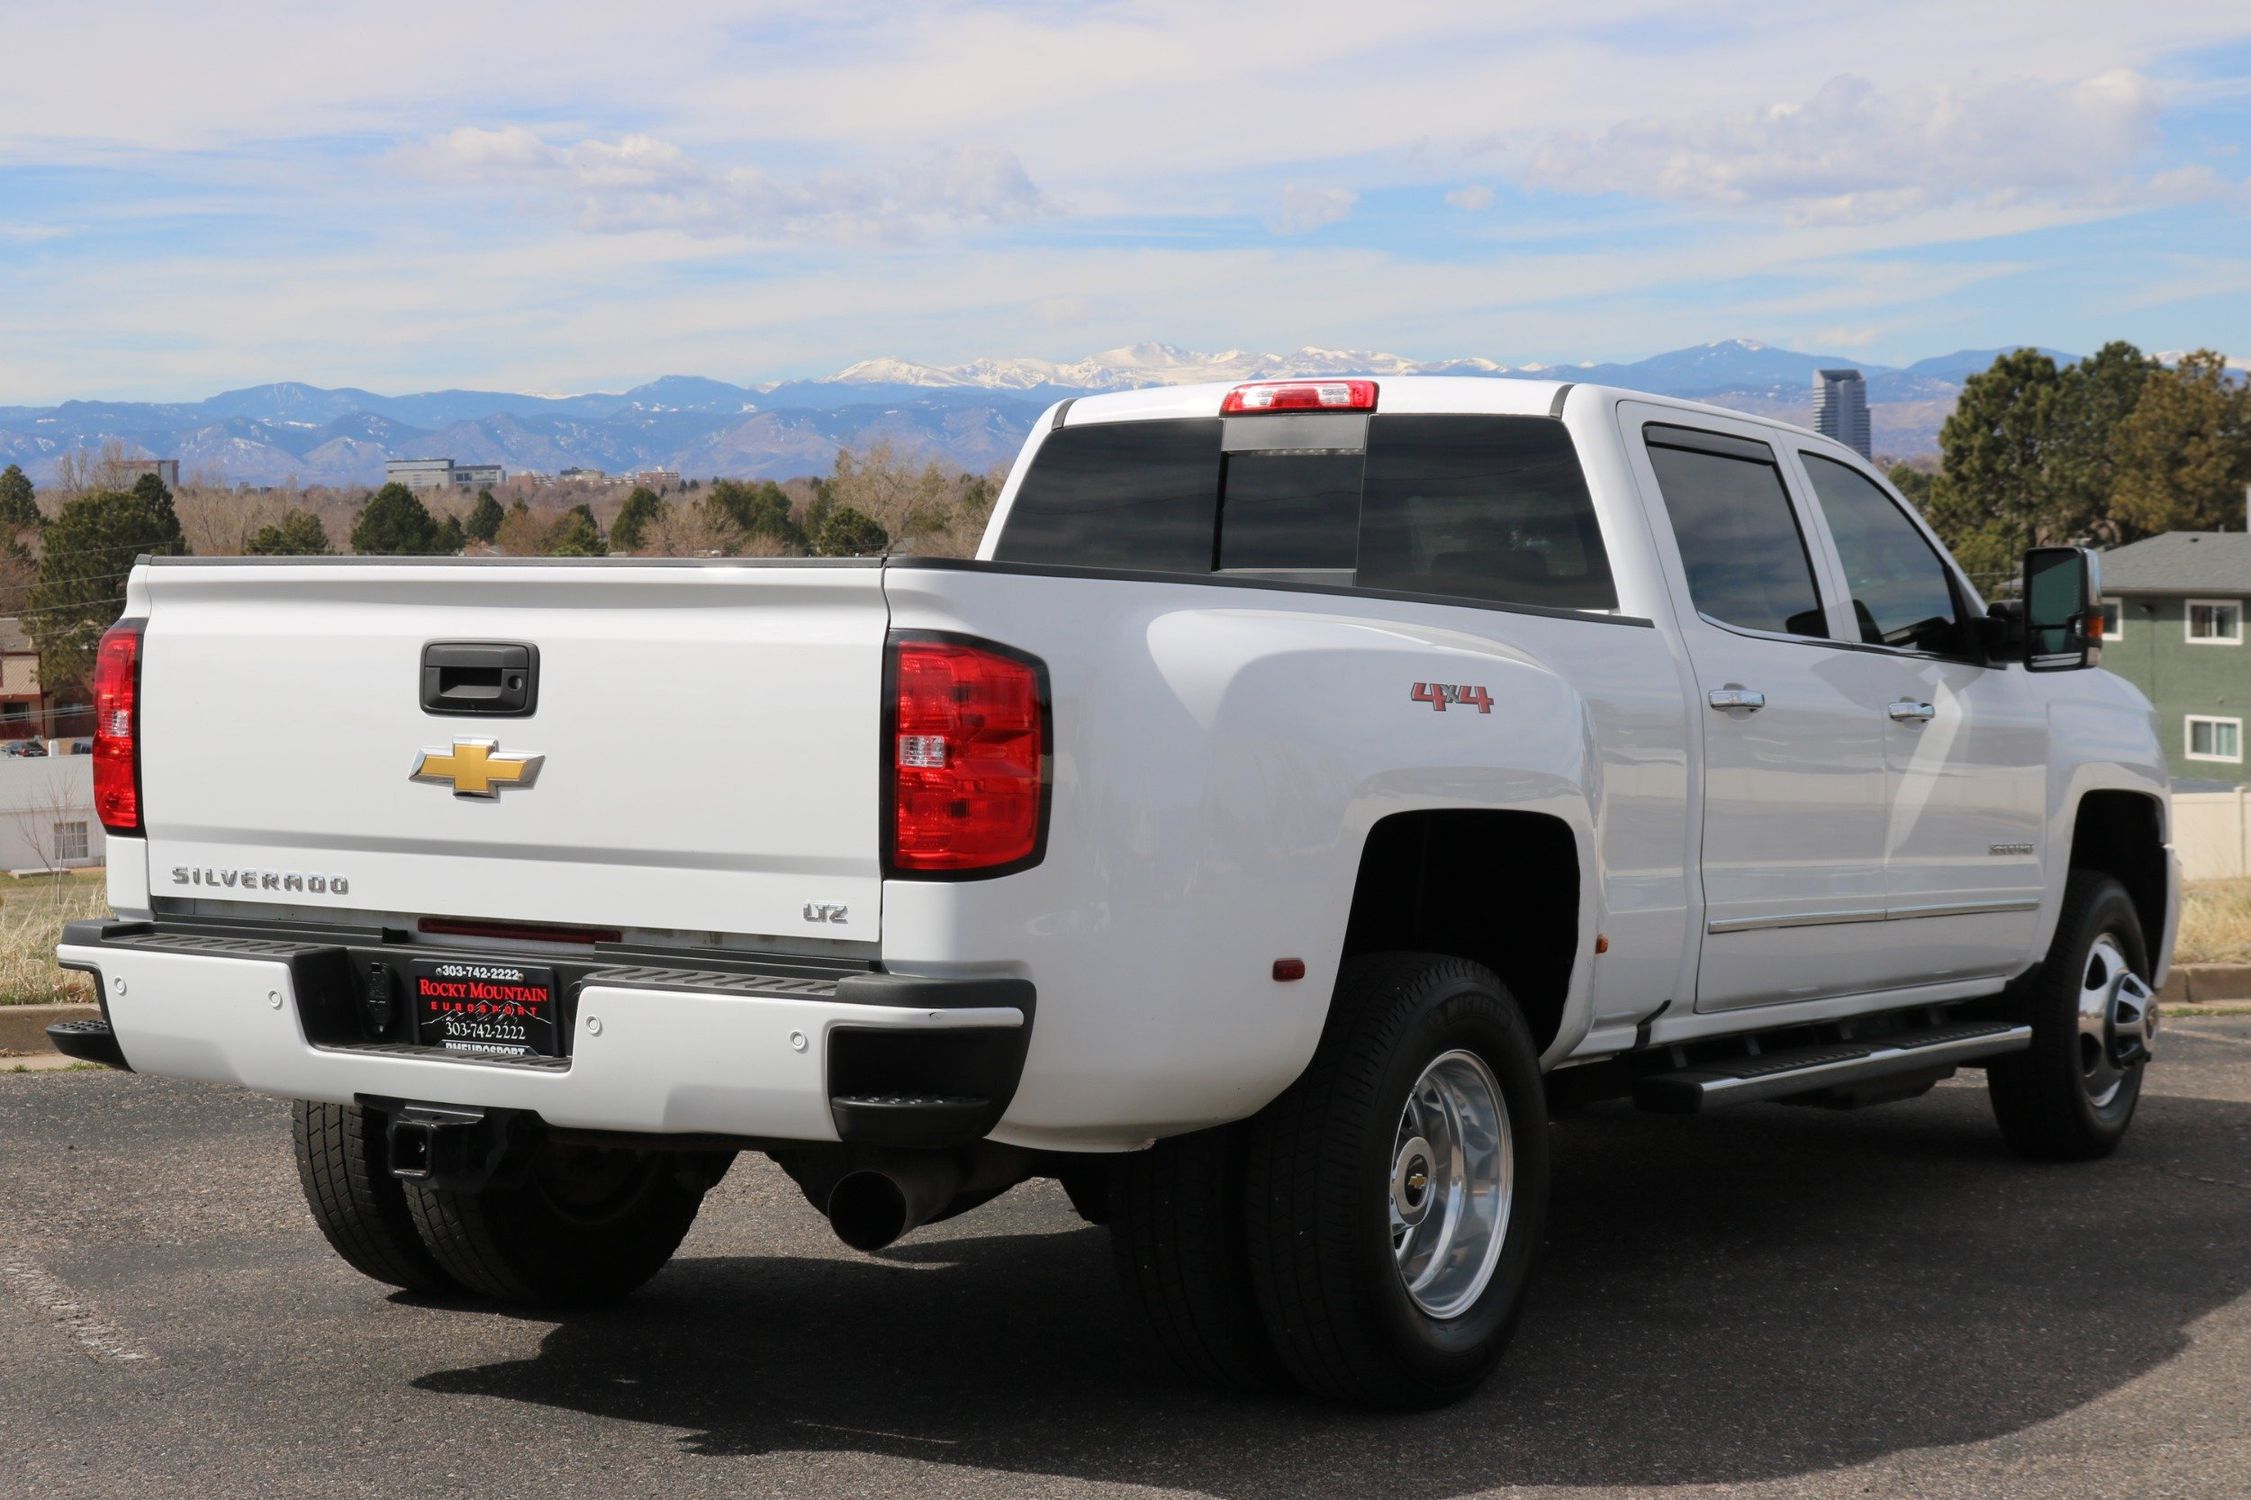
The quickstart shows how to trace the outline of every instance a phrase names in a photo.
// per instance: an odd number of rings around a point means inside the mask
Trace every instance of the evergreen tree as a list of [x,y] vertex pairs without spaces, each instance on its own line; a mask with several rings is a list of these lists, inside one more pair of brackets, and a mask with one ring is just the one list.
[[245,555],[327,555],[333,551],[324,526],[317,516],[307,511],[292,509],[277,523],[263,527],[245,544]]
[[44,526],[45,519],[37,504],[34,486],[20,466],[10,463],[0,474],[0,532],[13,534],[27,528]]
[[1970,377],[1940,436],[1943,464],[1924,511],[1928,520],[1973,577],[1990,578],[2012,576],[2024,547],[2061,538],[2046,530],[2050,507],[2045,463],[2056,443],[2062,379],[2051,357],[2027,347],[2000,356],[1988,370]]
[[2185,355],[2176,368],[2151,371],[2130,414],[2117,427],[2117,481],[2112,496],[2112,510],[2119,519],[2146,534],[2172,530],[2221,530],[2245,525],[2245,485],[2251,481],[2251,390],[2230,378],[2223,356],[2207,349]]
[[828,513],[813,540],[814,555],[829,557],[880,555],[889,544],[889,537],[882,527],[869,517],[849,506],[837,506]]
[[636,487],[629,495],[611,528],[610,546],[620,552],[638,552],[648,544],[647,529],[661,519],[666,505],[656,493],[645,487]]
[[772,481],[747,482],[732,480],[716,480],[704,502],[724,517],[747,538],[765,538],[790,551],[802,551],[807,545],[806,532],[796,523],[788,496]]
[[432,552],[439,555],[456,555],[462,552],[467,544],[467,538],[462,521],[457,516],[447,515],[434,529],[431,547]]
[[139,476],[132,487],[131,493],[141,500],[155,521],[155,528],[144,550],[155,555],[186,556],[190,550],[186,545],[171,493],[156,473],[148,472]]
[[597,557],[605,555],[607,550],[589,505],[580,504],[567,511],[556,524],[548,540],[547,555],[563,557]]
[[162,534],[163,520],[140,493],[110,490],[87,493],[68,501],[45,532],[36,581],[30,591],[26,623],[41,656],[43,676],[50,692],[84,681],[90,672],[98,639],[123,610],[127,577],[137,558],[150,551],[150,538]]
[[2114,512],[2113,497],[2121,477],[2120,433],[2122,425],[2137,406],[2151,376],[2162,367],[2129,342],[2112,341],[2091,356],[2063,370],[2054,413],[2056,431],[2043,456],[2043,477],[2049,495],[2047,537],[2051,540],[2093,540],[2115,545],[2149,534]]
[[395,555],[426,554],[431,552],[437,526],[423,503],[401,483],[387,483],[370,498],[354,525],[350,538],[354,552],[365,555]]
[[464,529],[468,538],[487,543],[493,541],[506,514],[489,489],[480,489]]
[[1900,493],[1920,510],[1927,506],[1936,475],[1931,469],[1917,467],[1909,463],[1902,462],[1893,465],[1886,470],[1886,476]]

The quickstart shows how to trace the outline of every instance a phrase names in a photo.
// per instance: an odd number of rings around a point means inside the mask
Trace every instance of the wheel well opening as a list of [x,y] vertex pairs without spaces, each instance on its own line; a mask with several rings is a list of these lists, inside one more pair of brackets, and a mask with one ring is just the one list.
[[1549,815],[1508,811],[1440,809],[1393,814],[1374,825],[1364,846],[1343,955],[1403,950],[1444,953],[1483,964],[1497,973],[1522,1007],[1536,1043],[1543,1049],[1557,1036],[1577,950],[1581,877],[1570,826]]
[[2103,871],[2119,880],[2134,903],[2146,939],[2153,947],[2160,941],[2166,919],[2167,875],[2156,801],[2134,792],[2100,791],[2086,794],[2077,811],[2071,849],[2071,867]]

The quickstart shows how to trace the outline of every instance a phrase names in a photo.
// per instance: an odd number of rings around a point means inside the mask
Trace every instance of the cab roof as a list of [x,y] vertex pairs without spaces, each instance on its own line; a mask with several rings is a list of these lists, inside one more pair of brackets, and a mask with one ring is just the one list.
[[[1795,424],[1716,405],[1622,388],[1566,381],[1474,376],[1404,376],[1372,377],[1344,374],[1304,379],[1373,379],[1378,387],[1377,412],[1448,413],[1560,416],[1564,399],[1634,400],[1680,411],[1765,426],[1794,438],[1835,446],[1834,440]],[[1264,382],[1217,382],[1153,387],[1074,398],[1051,408],[1045,420],[1049,425],[1062,426],[1122,421],[1217,417],[1226,394],[1244,384],[1271,384]]]

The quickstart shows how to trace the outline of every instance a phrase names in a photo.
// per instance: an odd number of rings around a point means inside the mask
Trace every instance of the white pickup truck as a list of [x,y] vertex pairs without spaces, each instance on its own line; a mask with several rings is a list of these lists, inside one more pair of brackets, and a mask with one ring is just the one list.
[[1160,1352],[1199,1375],[1408,1407],[1456,1398],[1490,1369],[1519,1313],[1544,1227],[1550,1114],[1610,1098],[1680,1114],[1760,1099],[1840,1107],[1913,1097],[1963,1066],[1984,1068],[2002,1133],[2025,1155],[2085,1159],[2113,1148],[2134,1111],[2179,907],[2163,758],[2146,701],[2099,669],[2090,555],[2036,549],[2022,603],[1989,608],[1911,509],[1853,452],[1792,426],[1612,389],[1501,379],[1332,379],[1097,395],[1055,406],[1027,441],[976,560],[153,560],[99,650],[96,773],[116,919],[72,926],[59,958],[97,977],[104,1020],[60,1028],[63,1050],[140,1071],[241,1085],[292,1099],[304,1192],[335,1250],[369,1276],[423,1292],[555,1303],[622,1296],[661,1268],[739,1149],[768,1152],[862,1250],[1044,1175],[1113,1235],[1126,1300]]

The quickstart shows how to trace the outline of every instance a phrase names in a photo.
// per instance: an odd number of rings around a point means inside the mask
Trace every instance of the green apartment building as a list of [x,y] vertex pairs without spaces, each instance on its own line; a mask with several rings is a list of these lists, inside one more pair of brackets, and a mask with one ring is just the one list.
[[2251,598],[2251,533],[2173,532],[2110,550],[2100,560],[2106,615],[2102,665],[2137,685],[2155,706],[2159,733],[2177,782],[2239,785],[2251,780],[2245,756],[2247,721],[2251,721],[2251,644],[2246,640],[2245,613]]

